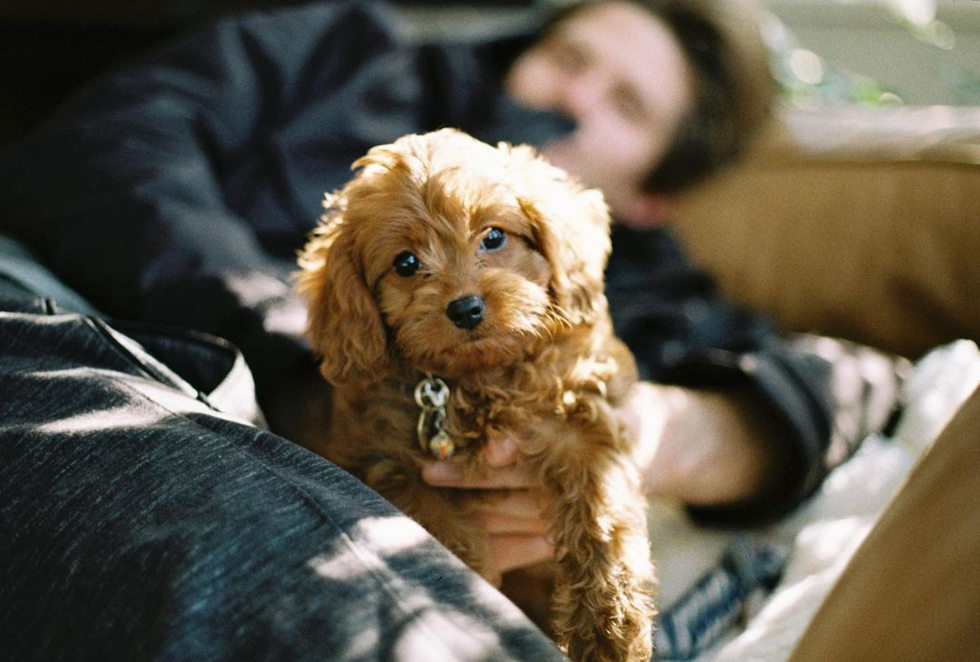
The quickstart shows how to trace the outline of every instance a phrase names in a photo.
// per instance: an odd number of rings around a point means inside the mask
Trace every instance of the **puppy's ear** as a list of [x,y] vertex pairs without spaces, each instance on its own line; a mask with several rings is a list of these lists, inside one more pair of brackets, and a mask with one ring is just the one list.
[[366,283],[362,267],[358,258],[351,226],[344,219],[346,204],[342,195],[328,196],[324,204],[326,211],[300,257],[301,271],[298,282],[298,290],[308,297],[309,311],[307,334],[314,348],[322,357],[321,371],[326,379],[335,384],[376,381],[387,363],[385,332],[378,307]]
[[604,291],[604,271],[611,248],[609,210],[601,193],[597,190],[584,188],[562,171],[536,157],[529,165],[529,171],[534,175],[523,180],[533,188],[518,199],[525,214],[531,221],[531,227],[538,249],[548,261],[552,270],[551,289],[552,298],[566,319],[573,325],[593,322],[606,306]]

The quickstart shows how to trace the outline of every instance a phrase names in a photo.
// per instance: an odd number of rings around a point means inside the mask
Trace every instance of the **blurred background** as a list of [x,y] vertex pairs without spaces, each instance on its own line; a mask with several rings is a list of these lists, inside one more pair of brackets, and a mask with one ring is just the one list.
[[868,104],[885,103],[903,103],[913,105],[980,105],[980,3],[975,0],[764,0],[764,4],[776,20],[771,23],[768,38],[777,56],[776,73],[787,92],[803,105],[825,101],[849,101]]
[[[840,104],[876,105],[947,105],[980,106],[980,0],[761,0],[769,15],[765,31],[773,52],[773,70],[788,103],[804,109]],[[0,144],[20,133],[59,104],[68,94],[98,73],[176,33],[225,13],[296,4],[297,0],[86,0],[0,0]],[[517,29],[538,12],[548,11],[565,0],[507,0],[456,2],[395,0],[405,17],[405,32],[421,39],[436,34],[472,38],[491,31]]]

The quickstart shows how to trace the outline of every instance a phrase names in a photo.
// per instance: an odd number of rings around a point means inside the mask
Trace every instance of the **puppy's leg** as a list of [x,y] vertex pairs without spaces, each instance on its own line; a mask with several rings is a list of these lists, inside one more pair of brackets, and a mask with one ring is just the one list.
[[560,571],[555,596],[555,637],[560,646],[575,661],[647,661],[651,657],[654,577],[647,535],[646,502],[640,491],[637,472],[618,441],[618,424],[604,407],[595,421],[582,425],[568,426],[542,467],[547,484],[553,488],[551,512]]

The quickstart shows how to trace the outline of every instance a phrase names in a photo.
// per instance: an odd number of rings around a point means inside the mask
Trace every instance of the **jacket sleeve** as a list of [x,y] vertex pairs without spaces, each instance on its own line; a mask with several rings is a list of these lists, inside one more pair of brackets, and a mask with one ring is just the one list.
[[691,513],[700,521],[711,524],[748,526],[765,524],[788,513],[813,494],[831,470],[850,457],[866,436],[884,428],[899,406],[901,386],[908,365],[905,360],[845,340],[813,335],[771,335],[757,349],[736,351],[721,349],[692,351],[689,355],[676,357],[674,364],[663,373],[665,381],[702,388],[741,387],[754,393],[782,424],[785,461],[780,473],[774,477],[764,498],[722,506],[690,508]]
[[830,470],[851,456],[865,436],[884,427],[898,407],[903,374],[908,366],[905,360],[844,340],[812,335],[781,335],[767,318],[720,297],[711,278],[690,263],[677,241],[663,230],[641,233],[618,227],[614,232],[614,250],[607,276],[611,309],[618,333],[635,353],[642,375],[649,380],[699,388],[742,388],[754,394],[783,426],[786,462],[766,496],[755,501],[708,508],[690,508],[693,515],[707,523],[745,526],[767,523],[795,508],[817,489]]
[[[271,146],[267,138],[294,128],[297,109],[332,116],[357,92],[349,72],[374,66],[392,37],[383,12],[368,3],[314,3],[299,8],[225,19],[95,83],[32,134],[0,155],[0,229],[25,239],[67,281],[108,315],[178,324],[228,338],[240,346],[261,381],[261,374],[306,353],[299,336],[305,317],[290,293],[288,279],[293,267],[292,252],[315,221],[298,210],[282,224],[292,231],[290,247],[274,254],[263,237],[261,213],[246,219],[243,207],[261,208],[260,202],[228,194],[229,172],[237,172],[236,191],[255,192],[241,163],[265,160],[268,172],[277,170],[275,147],[288,143],[288,136]],[[346,151],[338,157],[346,174],[352,161]],[[316,97],[333,107],[310,107]],[[286,180],[261,189],[274,193]],[[330,132],[325,126],[324,151],[329,148]],[[268,344],[269,334],[278,335],[279,343]]]

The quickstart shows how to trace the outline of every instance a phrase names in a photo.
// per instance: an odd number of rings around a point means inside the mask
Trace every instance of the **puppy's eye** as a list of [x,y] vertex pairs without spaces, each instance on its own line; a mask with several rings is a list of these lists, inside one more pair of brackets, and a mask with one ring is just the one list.
[[421,263],[415,254],[407,251],[397,255],[393,262],[393,267],[398,275],[406,278],[414,275],[421,267]]
[[480,244],[481,249],[491,253],[499,250],[506,244],[507,236],[505,232],[497,228],[491,228]]

